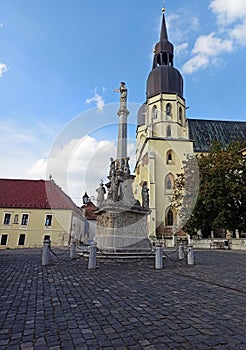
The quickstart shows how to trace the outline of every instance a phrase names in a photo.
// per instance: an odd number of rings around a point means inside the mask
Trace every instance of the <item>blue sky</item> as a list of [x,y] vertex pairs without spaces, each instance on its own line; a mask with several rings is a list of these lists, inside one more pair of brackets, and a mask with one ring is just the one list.
[[[110,143],[114,137],[103,125],[117,122],[116,107],[108,107],[111,112],[106,114],[105,106],[117,104],[119,97],[114,91],[122,80],[126,82],[129,90],[128,99],[134,106],[145,101],[146,80],[151,68],[153,47],[159,38],[162,2],[149,0],[137,1],[127,0],[123,1],[47,0],[0,0],[0,145],[2,152],[0,177],[39,178],[46,176],[46,166],[50,155],[63,135],[64,139],[63,149],[73,139],[79,140],[89,134],[93,144],[87,145],[88,153],[94,155],[100,142]],[[246,11],[245,0],[165,0],[169,38],[175,46],[175,65],[183,74],[185,86],[184,93],[190,118],[220,119],[245,121],[244,100],[246,73],[245,67],[246,47]],[[81,193],[86,183],[79,179],[88,167],[85,160],[83,163],[74,190]],[[131,112],[130,123],[136,123],[135,108]],[[58,182],[62,182],[58,174],[52,174]],[[85,159],[90,160],[85,153]]]

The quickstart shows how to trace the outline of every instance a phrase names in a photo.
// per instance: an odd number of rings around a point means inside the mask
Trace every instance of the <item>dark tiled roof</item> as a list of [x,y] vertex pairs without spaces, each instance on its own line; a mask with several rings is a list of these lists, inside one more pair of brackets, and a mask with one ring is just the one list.
[[37,180],[30,180],[8,179],[0,179],[0,207],[10,208],[51,209],[68,209],[80,212],[75,204],[53,181]]
[[188,119],[189,133],[190,139],[194,141],[194,152],[208,152],[212,142],[215,141],[219,141],[223,147],[225,147],[234,141],[246,141],[246,122],[230,121],[224,121],[197,119]]

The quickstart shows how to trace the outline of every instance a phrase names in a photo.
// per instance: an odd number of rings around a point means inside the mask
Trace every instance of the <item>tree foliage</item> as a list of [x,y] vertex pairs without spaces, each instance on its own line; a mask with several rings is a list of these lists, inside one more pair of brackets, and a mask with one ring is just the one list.
[[[196,230],[201,229],[205,235],[217,228],[223,228],[232,231],[238,230],[246,232],[246,156],[243,156],[240,150],[245,148],[246,144],[241,142],[235,142],[230,144],[227,149],[223,149],[218,142],[213,142],[209,153],[196,157],[199,170],[199,191],[193,211],[189,213],[185,208],[187,207],[187,198],[194,200],[194,186],[195,180],[193,175],[194,171],[194,162],[186,161],[183,174],[178,174],[175,186],[174,194],[171,199],[171,205],[178,210],[183,220],[185,231],[192,234]],[[198,176],[197,171],[194,176]],[[190,184],[186,183],[190,180]]]

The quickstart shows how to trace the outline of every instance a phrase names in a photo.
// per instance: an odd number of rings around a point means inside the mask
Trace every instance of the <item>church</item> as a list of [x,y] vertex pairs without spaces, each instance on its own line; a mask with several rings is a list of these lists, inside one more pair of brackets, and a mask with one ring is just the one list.
[[141,201],[141,191],[142,185],[146,180],[149,190],[151,213],[148,218],[148,232],[150,239],[157,236],[172,237],[173,229],[177,223],[177,213],[170,206],[170,197],[173,191],[174,182],[177,174],[182,172],[182,162],[199,153],[208,153],[212,141],[219,141],[224,148],[233,141],[246,140],[246,122],[209,120],[199,119],[188,119],[186,115],[187,107],[183,92],[183,78],[180,72],[174,67],[174,47],[168,38],[164,9],[163,9],[161,29],[159,42],[155,45],[152,69],[149,74],[146,85],[146,99],[139,111],[138,115],[136,135],[136,157],[134,191],[135,197]]

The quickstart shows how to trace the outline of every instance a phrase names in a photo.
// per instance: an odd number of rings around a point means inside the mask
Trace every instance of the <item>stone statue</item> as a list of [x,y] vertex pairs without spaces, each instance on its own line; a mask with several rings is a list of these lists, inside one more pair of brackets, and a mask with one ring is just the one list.
[[130,158],[129,157],[125,159],[124,173],[129,176],[130,175],[130,171],[129,162]]
[[112,199],[114,202],[118,201],[118,180],[116,176],[114,174],[111,179],[111,187],[112,195]]
[[149,190],[147,186],[147,182],[145,181],[144,180],[142,187],[142,207],[146,209],[150,208],[149,207]]
[[99,189],[98,187],[96,190],[98,194],[97,197],[97,207],[99,208],[101,207],[104,200],[104,196],[106,192],[106,191],[104,187],[103,183],[100,183]]
[[126,103],[127,99],[127,89],[124,82],[121,82],[120,89],[119,87],[120,95],[120,102]]
[[125,82],[121,82],[120,84],[120,88],[119,89],[115,89],[115,92],[119,92],[120,94],[120,101],[121,105],[124,104],[122,105],[126,105],[127,99],[127,89],[125,85],[126,85]]
[[115,171],[115,162],[113,158],[111,156],[110,161],[110,167],[109,178],[110,178],[114,175]]

